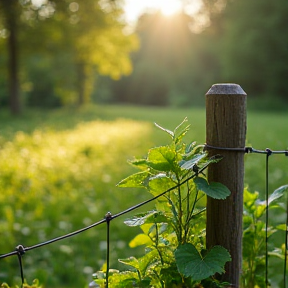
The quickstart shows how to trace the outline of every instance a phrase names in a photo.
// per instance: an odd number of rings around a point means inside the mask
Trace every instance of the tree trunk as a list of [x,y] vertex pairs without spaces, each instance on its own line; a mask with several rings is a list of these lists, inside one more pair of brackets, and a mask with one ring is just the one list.
[[9,84],[9,101],[11,113],[15,115],[20,114],[21,110],[20,103],[19,87],[18,70],[18,60],[17,29],[18,27],[17,22],[19,18],[18,8],[18,1],[14,0],[5,1],[4,8],[5,8],[6,22],[7,29],[9,33],[7,44],[8,54],[9,59],[8,62]]
[[90,102],[91,95],[93,88],[94,79],[93,70],[90,66],[82,62],[78,62],[77,65],[77,80],[78,104],[79,106],[84,105]]
[[77,83],[78,101],[78,105],[81,106],[85,103],[85,75],[84,64],[80,63],[77,63]]

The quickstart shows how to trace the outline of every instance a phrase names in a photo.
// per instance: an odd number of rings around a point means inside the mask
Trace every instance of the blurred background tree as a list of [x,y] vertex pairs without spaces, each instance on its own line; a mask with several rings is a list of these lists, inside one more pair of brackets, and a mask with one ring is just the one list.
[[249,100],[259,106],[281,108],[287,100],[286,94],[288,89],[285,82],[288,76],[288,17],[288,3],[284,0],[273,2],[266,0],[203,0],[198,12],[190,13],[189,6],[194,2],[190,0],[182,0],[183,9],[168,17],[156,11],[141,15],[134,29],[128,28],[124,15],[124,3],[120,0],[88,0],[80,3],[72,0],[47,1],[17,0],[1,0],[0,39],[0,70],[0,106],[10,105],[12,112],[19,114],[21,105],[32,106],[53,107],[63,105],[82,105],[92,100],[96,102],[130,103],[142,105],[171,105],[175,106],[196,105],[204,105],[204,94],[213,82],[238,82],[249,94]]
[[1,34],[2,37],[7,37],[7,62],[8,62],[7,66],[8,82],[6,79],[1,81],[2,83],[6,82],[8,87],[6,89],[9,94],[9,100],[6,102],[10,104],[11,113],[16,114],[20,112],[19,86],[19,82],[18,71],[19,67],[18,58],[18,31],[20,24],[20,6],[17,0],[2,0],[0,3],[0,19]]
[[[287,86],[285,80],[288,76],[288,20],[286,16],[288,11],[288,5],[286,1],[281,0],[276,3],[266,0],[251,1],[247,0],[203,0],[201,9],[197,14],[187,15],[185,8],[182,12],[168,18],[160,13],[142,15],[138,20],[136,31],[141,41],[141,48],[133,54],[134,72],[129,76],[124,78],[117,82],[107,82],[111,88],[109,93],[102,93],[101,88],[97,92],[95,99],[101,99],[101,95],[108,95],[103,101],[112,101],[151,105],[174,105],[178,106],[193,105],[205,105],[203,96],[212,83],[219,82],[229,82],[240,83],[247,92],[252,106],[267,108],[281,108],[282,103],[287,101]],[[190,1],[182,1],[187,5]]]
[[[2,104],[6,102],[7,94],[11,100],[11,111],[16,114],[20,112],[20,102],[22,101],[30,106],[37,106],[48,107],[67,104],[84,104],[88,102],[93,88],[93,82],[97,74],[107,75],[114,79],[119,79],[121,75],[129,74],[132,70],[132,64],[129,58],[129,53],[138,48],[138,40],[135,34],[125,34],[125,23],[121,1],[104,0],[100,1],[88,0],[81,3],[66,0],[52,1],[14,1],[1,0],[1,12],[3,20],[1,24],[1,50],[5,50],[3,41],[8,43],[7,55],[3,53],[1,59],[5,63],[9,60],[9,74],[3,73],[4,77],[10,79],[10,88],[9,93],[4,90],[1,96]],[[22,100],[19,95],[18,88],[18,77],[22,78],[20,82]]]
[[276,1],[274,4],[267,0],[259,1],[251,1],[246,0],[242,1],[229,1],[222,18],[223,32],[221,41],[222,45],[222,57],[223,77],[229,81],[233,80],[240,83],[245,83],[246,89],[250,91],[256,96],[263,96],[268,97],[273,95],[287,101],[288,87],[285,83],[288,75],[288,36],[288,21],[287,15],[288,11],[288,6],[287,1]]

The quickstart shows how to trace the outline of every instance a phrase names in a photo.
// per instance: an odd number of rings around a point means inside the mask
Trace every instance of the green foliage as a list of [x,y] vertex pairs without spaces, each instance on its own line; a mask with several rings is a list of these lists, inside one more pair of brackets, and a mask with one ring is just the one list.
[[[37,3],[30,1],[22,1],[14,0],[6,2],[1,1],[0,18],[0,42],[14,43],[15,53],[14,62],[6,60],[12,56],[10,47],[7,54],[3,54],[7,63],[11,63],[9,69],[14,69],[19,76],[22,93],[25,97],[22,101],[30,106],[47,107],[53,107],[65,104],[83,104],[89,102],[97,74],[106,75],[116,80],[122,76],[130,74],[132,70],[132,64],[130,60],[130,53],[138,48],[138,37],[132,33],[125,33],[124,29],[126,24],[124,20],[121,1],[99,1],[89,0],[80,3],[70,0],[44,1]],[[0,84],[6,77],[12,79],[6,70],[4,76],[0,77]],[[13,85],[19,86],[14,79]],[[1,94],[0,99],[8,96]],[[9,31],[15,26],[13,33]],[[6,92],[2,88],[0,93]],[[9,37],[13,34],[13,38]]]
[[[288,28],[287,21],[288,5],[286,0],[280,0],[272,4],[270,0],[258,0],[252,1],[246,0],[238,1],[224,0],[220,2],[212,0],[203,0],[202,10],[197,14],[188,15],[182,12],[170,18],[165,17],[159,13],[142,15],[138,20],[136,31],[141,41],[141,48],[133,54],[134,71],[130,76],[119,81],[109,83],[106,87],[111,89],[114,100],[147,105],[171,105],[184,107],[189,104],[198,105],[205,105],[203,96],[207,91],[212,83],[231,82],[240,84],[248,94],[255,109],[280,110],[287,105],[287,96],[288,89],[285,80],[288,76],[287,62]],[[182,1],[189,5],[189,1]]]
[[209,252],[204,251],[203,255],[201,255],[194,245],[189,243],[179,246],[175,252],[175,256],[178,269],[180,273],[187,277],[190,277],[195,280],[201,280],[209,277],[217,273],[221,274],[225,272],[223,268],[226,262],[231,261],[230,253],[224,248],[220,246],[215,246]]
[[[21,288],[42,288],[42,284],[41,286],[39,282],[36,278],[34,281],[33,279],[32,285],[30,285],[25,281],[23,284]],[[6,283],[0,283],[0,288],[18,288],[20,287],[16,285],[11,287]]]
[[[118,183],[118,187],[143,187],[154,196],[156,201],[155,210],[139,214],[126,220],[125,224],[131,227],[139,226],[143,233],[138,235],[130,242],[130,247],[135,247],[145,245],[145,253],[141,258],[132,257],[118,261],[129,266],[130,270],[122,272],[116,271],[109,279],[109,287],[195,287],[204,280],[210,279],[209,285],[213,282],[217,287],[221,287],[212,279],[215,273],[223,273],[225,262],[232,260],[227,250],[219,246],[215,246],[210,251],[205,251],[205,195],[218,199],[224,199],[230,195],[230,191],[220,183],[208,183],[203,172],[210,163],[219,161],[219,159],[208,159],[202,145],[198,145],[194,142],[186,144],[182,140],[189,130],[189,125],[186,125],[187,118],[172,131],[155,124],[158,128],[165,132],[171,139],[171,143],[165,146],[161,146],[150,149],[146,158],[136,159],[129,163],[142,171],[133,174]],[[106,282],[101,279],[94,279],[102,288]]]
[[[192,17],[184,13],[180,13],[169,18],[165,17],[161,13],[151,14],[145,14],[140,17],[135,31],[139,36],[141,45],[139,50],[132,55],[132,59],[134,68],[131,75],[109,85],[113,87],[114,100],[147,105],[163,105],[184,106],[191,103],[196,104],[204,104],[203,96],[213,81],[209,83],[210,79],[207,76],[207,71],[202,70],[198,52],[204,49],[199,42],[199,37],[190,32],[190,26],[193,21]],[[203,71],[205,76],[201,75]]]
[[[135,171],[131,165],[121,165],[132,155],[140,156],[146,154],[147,146],[161,146],[167,139],[167,133],[159,133],[158,129],[153,129],[152,122],[165,123],[165,127],[172,127],[183,119],[183,115],[188,115],[192,128],[186,133],[186,139],[194,139],[203,144],[205,140],[205,110],[196,108],[184,108],[137,107],[121,105],[97,106],[91,105],[80,109],[64,108],[51,110],[28,110],[20,117],[13,117],[3,108],[0,114],[0,145],[1,149],[0,174],[0,241],[1,253],[13,251],[18,244],[29,246],[83,227],[100,219],[109,211],[113,213],[120,211],[148,198],[147,193],[143,193],[142,188],[124,189],[120,194],[114,183]],[[27,252],[23,258],[24,273],[29,284],[35,277],[46,287],[83,287],[90,280],[91,270],[97,270],[102,266],[106,254],[102,244],[105,239],[104,227],[99,226],[76,237],[35,250]],[[287,130],[287,114],[259,113],[249,111],[248,116],[249,127],[246,141],[255,148],[269,147],[274,150],[281,150],[288,145],[285,137]],[[120,269],[116,259],[134,255],[138,260],[144,245],[153,245],[152,239],[145,233],[133,238],[139,231],[137,227],[133,228],[123,225],[121,218],[113,220],[111,238],[111,266]],[[251,154],[245,156],[245,181],[252,190],[264,191],[265,175],[263,166],[264,160],[261,155]],[[270,159],[270,187],[278,187],[287,181],[287,158],[283,155],[272,155]],[[0,279],[12,285],[21,283],[16,259],[11,257],[0,261]],[[272,220],[276,221],[274,226],[281,232],[274,233],[269,239],[270,246],[282,248],[283,223],[283,214],[282,209]],[[277,262],[269,268],[271,278],[282,272],[283,262],[272,256]],[[166,276],[180,277],[176,266],[167,270]],[[200,237],[204,237],[204,226],[199,224]],[[257,199],[264,199],[264,194],[260,192]],[[277,278],[273,283],[280,283],[281,279]],[[128,244],[131,239],[130,245],[133,249],[133,255]],[[157,217],[163,217],[159,212]],[[270,204],[275,205],[276,200]]]
[[[245,0],[241,1],[227,1],[227,5],[220,21],[222,25],[222,48],[225,53],[221,53],[223,72],[223,77],[228,81],[232,80],[242,84],[244,89],[254,95],[261,95],[264,100],[268,96],[272,104],[274,98],[270,97],[273,93],[279,99],[285,100],[285,95],[288,90],[284,78],[288,76],[288,71],[284,63],[288,61],[287,47],[288,43],[286,36],[288,32],[286,16],[288,12],[288,6],[286,1],[281,0],[271,4],[270,0],[258,0],[254,1]],[[262,98],[257,100],[261,102]]]
[[[202,10],[197,14],[187,15],[186,10],[172,17],[165,17],[160,13],[142,15],[138,20],[134,33],[129,33],[123,15],[123,1],[102,0],[98,1],[50,0],[36,6],[33,1],[0,1],[0,46],[3,51],[10,34],[5,19],[12,15],[16,25],[19,66],[18,71],[23,101],[29,105],[50,107],[88,102],[92,94],[95,101],[125,102],[149,105],[171,105],[175,106],[204,105],[204,95],[213,82],[238,82],[252,99],[251,104],[257,109],[284,109],[286,102],[287,87],[286,82],[288,73],[287,66],[287,14],[288,8],[287,1],[279,0],[272,4],[269,0],[218,1],[210,0],[203,0]],[[9,53],[1,53],[0,100],[2,104],[8,105],[8,75],[6,67]],[[34,55],[39,56],[39,63],[50,61],[44,68],[34,64]],[[9,2],[17,4],[17,9],[10,7]],[[142,47],[138,48],[138,36]],[[184,1],[189,6],[191,1]],[[117,82],[121,76],[126,76]]]
[[[265,241],[266,235],[266,225],[263,220],[263,216],[266,210],[266,201],[260,201],[258,192],[252,193],[245,189],[244,192],[244,206],[243,229],[243,265],[242,282],[243,288],[253,288],[257,287],[262,288],[266,288],[265,277],[265,265],[266,245]],[[288,184],[275,190],[269,197],[267,202],[270,209],[273,208],[281,209],[281,205],[276,201],[288,192]],[[272,251],[267,251],[269,256],[276,257],[283,260],[285,256],[285,249],[282,248],[285,246],[283,243],[282,247],[278,248],[272,245]],[[270,239],[273,234],[282,229],[287,229],[286,225],[277,225],[277,228],[272,226],[268,227],[268,239]]]
[[[144,149],[141,143],[142,137],[150,137],[150,125],[129,120],[107,121],[91,121],[60,130],[62,121],[67,125],[68,116],[62,120],[55,115],[55,127],[46,124],[47,129],[39,127],[30,133],[18,131],[10,138],[1,136],[0,165],[0,216],[0,241],[1,253],[13,251],[17,245],[21,244],[27,247],[76,230],[91,224],[103,218],[107,211],[120,211],[145,198],[135,189],[135,195],[129,199],[123,199],[123,195],[116,193],[115,182],[131,171],[130,167],[123,168],[121,164],[125,162],[130,153],[137,154]],[[23,258],[24,271],[26,279],[38,278],[40,282],[48,286],[62,286],[62,285],[83,287],[95,266],[100,266],[105,256],[105,249],[102,244],[105,239],[104,227],[100,226],[74,238],[34,251],[27,252]],[[114,226],[110,247],[114,247],[115,254],[111,259],[111,263],[117,265],[117,257],[125,257],[128,244],[127,235],[131,235],[124,224]],[[16,263],[17,259],[11,257],[0,261],[1,281],[5,281],[12,285],[19,282],[19,270]],[[35,119],[39,125],[41,121],[39,117]],[[74,279],[75,272],[80,274]]]

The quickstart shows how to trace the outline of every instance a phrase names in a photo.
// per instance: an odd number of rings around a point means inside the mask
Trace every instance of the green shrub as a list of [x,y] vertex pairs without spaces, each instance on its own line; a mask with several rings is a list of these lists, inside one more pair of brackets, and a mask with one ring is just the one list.
[[[266,283],[266,257],[274,257],[280,259],[282,263],[285,258],[285,243],[279,247],[276,247],[275,244],[269,245],[270,251],[266,250],[266,228],[267,230],[267,241],[277,232],[282,230],[287,231],[287,223],[274,226],[270,225],[267,228],[264,217],[267,207],[266,201],[260,201],[258,192],[252,193],[245,189],[244,192],[244,205],[243,228],[243,261],[242,284],[242,288],[263,288],[267,287]],[[268,207],[271,209],[281,209],[283,212],[283,206],[278,200],[286,193],[288,192],[288,184],[275,190],[268,199]],[[286,208],[284,208],[285,214],[287,214]],[[276,274],[281,275],[278,270]],[[277,266],[279,268],[279,262]],[[267,279],[270,283],[269,278]]]
[[208,195],[216,199],[225,199],[231,192],[223,185],[219,183],[208,183],[203,172],[208,165],[220,161],[217,157],[209,160],[203,149],[203,145],[198,145],[194,142],[187,144],[183,143],[183,138],[189,129],[184,120],[173,132],[156,125],[173,139],[169,145],[157,147],[150,149],[146,158],[133,160],[130,163],[141,171],[132,175],[119,182],[118,187],[146,188],[156,201],[155,210],[138,214],[126,220],[125,224],[131,227],[140,227],[143,232],[130,241],[130,247],[145,246],[145,254],[139,258],[133,257],[118,260],[131,268],[122,272],[116,270],[109,270],[109,275],[106,274],[107,267],[94,274],[95,282],[102,287],[109,281],[109,287],[200,287],[217,287],[224,287],[229,283],[219,283],[212,277],[216,273],[223,273],[225,263],[231,260],[229,252],[221,246],[216,246],[207,251],[205,245],[205,196]]

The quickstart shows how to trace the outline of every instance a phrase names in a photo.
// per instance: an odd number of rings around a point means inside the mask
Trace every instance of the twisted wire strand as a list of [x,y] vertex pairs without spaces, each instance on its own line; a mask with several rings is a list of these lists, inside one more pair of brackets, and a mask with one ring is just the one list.
[[207,142],[204,146],[204,150],[208,150],[210,149],[226,151],[236,152],[251,153],[265,154],[269,154],[269,156],[273,154],[283,154],[286,156],[288,156],[288,150],[272,150],[268,148],[267,148],[264,150],[254,149],[253,147],[249,146],[236,148],[234,147],[221,147],[210,145],[207,144]]

